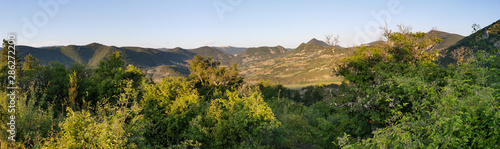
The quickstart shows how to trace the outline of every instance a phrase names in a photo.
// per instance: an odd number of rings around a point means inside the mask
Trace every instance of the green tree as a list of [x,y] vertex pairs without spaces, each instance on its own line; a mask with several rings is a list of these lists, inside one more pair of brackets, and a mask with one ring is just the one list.
[[132,80],[134,83],[132,87],[137,89],[142,82],[145,76],[137,68],[131,65],[126,67],[125,63],[122,58],[119,52],[114,52],[98,64],[98,68],[94,69],[94,72],[91,78],[91,86],[88,91],[92,95],[89,95],[89,99],[93,100],[92,103],[97,103],[97,99],[109,99],[111,103],[116,103],[117,97],[125,86],[122,83],[123,80]]
[[190,62],[189,70],[190,70],[189,80],[194,82],[196,88],[200,88],[200,93],[204,94],[207,93],[211,93],[217,89],[229,89],[236,90],[243,82],[243,78],[238,75],[238,71],[235,64],[228,68],[220,66],[220,61],[214,61],[212,57],[205,59],[201,56],[197,55]]

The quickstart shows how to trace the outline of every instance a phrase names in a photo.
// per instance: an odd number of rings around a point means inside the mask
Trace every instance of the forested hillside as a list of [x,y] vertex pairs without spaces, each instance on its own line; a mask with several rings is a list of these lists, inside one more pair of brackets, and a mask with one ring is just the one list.
[[[52,52],[66,56],[67,61],[79,61],[96,64],[87,66],[77,63],[67,66],[59,62],[43,63],[31,55],[25,55],[23,63],[16,63],[17,99],[15,103],[16,141],[8,141],[7,125],[0,125],[0,148],[308,148],[500,148],[500,60],[498,48],[484,50],[481,44],[470,43],[475,52],[459,61],[443,66],[438,64],[439,55],[435,45],[443,40],[422,32],[412,32],[402,25],[399,31],[385,30],[385,40],[373,46],[362,46],[350,48],[328,49],[313,43],[304,43],[292,52],[280,47],[263,47],[243,52],[262,52],[271,57],[276,56],[275,64],[286,69],[285,64],[309,63],[344,79],[340,85],[328,86],[311,86],[299,91],[289,89],[266,80],[250,83],[241,75],[237,64],[223,67],[220,61],[197,55],[188,61],[184,59],[189,53],[182,49],[175,49],[178,61],[171,60],[147,62],[150,57],[140,57],[143,52],[156,52],[156,50],[129,47],[119,48],[92,44],[84,46],[65,47]],[[143,65],[151,65],[158,63],[172,64],[164,69],[177,69],[185,64],[190,74],[184,77],[167,76],[156,82],[147,78],[129,59],[135,59]],[[9,123],[9,94],[6,81],[1,83],[0,123]],[[8,73],[7,50],[3,48],[0,63],[0,78],[7,81]],[[111,52],[102,59],[89,57],[100,52]],[[322,61],[336,57],[346,57],[333,61]],[[94,49],[87,53],[83,52],[85,48]],[[296,70],[297,72],[318,70]],[[6,47],[10,44],[4,40]]]

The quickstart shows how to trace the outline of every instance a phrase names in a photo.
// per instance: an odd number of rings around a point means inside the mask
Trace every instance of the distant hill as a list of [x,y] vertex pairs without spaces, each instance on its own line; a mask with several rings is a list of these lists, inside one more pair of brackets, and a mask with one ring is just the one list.
[[[266,79],[283,84],[312,84],[321,82],[326,83],[339,82],[343,79],[333,75],[333,66],[340,60],[353,54],[356,48],[345,48],[338,46],[332,49],[323,41],[314,38],[306,42],[301,44],[294,49],[287,49],[281,46],[269,47],[240,48],[228,46],[224,47],[211,47],[205,46],[190,50],[184,49],[179,47],[171,49],[162,48],[158,49],[135,47],[119,47],[103,45],[98,43],[93,43],[86,45],[76,45],[43,47],[39,48],[24,46],[18,46],[19,51],[19,56],[23,58],[30,53],[37,58],[41,60],[46,64],[51,61],[58,61],[66,65],[70,65],[74,63],[86,64],[93,68],[97,67],[98,63],[111,53],[118,51],[122,53],[123,58],[127,63],[135,65],[139,68],[149,77],[156,81],[165,77],[188,76],[189,72],[188,66],[190,60],[196,55],[200,55],[206,57],[214,57],[215,60],[219,60],[223,66],[228,66],[232,63],[236,63],[240,72],[248,82],[255,82],[261,79]],[[460,39],[461,44],[466,44],[469,37],[463,38],[462,36],[439,31],[431,31],[432,35],[444,40],[436,46],[441,49],[449,47]],[[497,36],[498,30],[493,26],[492,29],[487,30],[489,37],[488,39],[492,39],[492,45],[499,45]],[[374,44],[368,44],[365,46],[374,46],[381,41],[375,41]]]
[[[313,39],[306,43],[303,43],[295,49],[290,51],[286,49],[278,54],[273,55],[271,58],[257,59],[249,58],[240,66],[241,74],[245,76],[246,81],[251,82],[256,82],[261,79],[266,79],[283,84],[312,84],[320,82],[326,83],[339,82],[343,79],[333,75],[332,66],[339,60],[354,53],[354,48],[344,48],[338,47],[334,50],[329,49],[329,47],[325,42],[315,39]],[[261,49],[253,53],[247,52],[251,55],[264,55],[270,53],[265,53],[265,50]]]
[[324,47],[329,47],[329,46],[326,42],[318,40],[315,38],[312,39],[306,43],[314,45],[316,45]]
[[20,46],[16,46],[16,48],[19,52],[18,51],[18,55],[21,59],[21,61],[24,61],[25,56],[29,55],[31,53],[32,55],[46,64],[51,61],[58,61],[62,63],[67,64],[75,63],[75,60],[68,56],[59,49],[61,48],[53,47],[41,48],[37,48],[26,46],[18,45]]
[[195,53],[189,51],[189,50],[178,47],[177,47],[173,49],[163,49],[162,51],[171,53],[175,53],[183,55],[188,57],[192,57],[196,55]]
[[236,56],[232,59],[232,62],[242,66],[245,65],[249,65],[274,58],[275,58],[286,53],[287,51],[284,47],[280,46],[273,47],[269,47],[263,46],[265,47],[249,48],[242,53]]
[[215,59],[223,58],[223,61],[229,62],[233,56],[217,50],[207,51],[204,47],[190,51],[185,49],[179,48],[158,50],[158,49],[135,47],[122,47],[108,46],[97,43],[92,43],[90,44],[81,46],[73,45],[58,47],[49,47],[37,48],[26,46],[16,46],[19,51],[19,55],[24,62],[24,57],[31,53],[35,57],[40,60],[45,64],[47,64],[52,61],[58,61],[68,66],[74,63],[86,64],[92,68],[97,67],[98,63],[110,54],[116,51],[119,51],[126,63],[136,66],[145,72],[147,76],[151,77],[155,80],[168,76],[185,76],[189,75],[189,71],[186,67],[189,65],[188,61],[198,54],[199,54],[205,57],[213,56],[218,54],[222,56],[219,56]]
[[[318,40],[315,38],[313,38],[306,43],[302,43],[295,49],[291,51],[295,53],[300,52],[314,52],[318,50],[327,49],[331,48],[330,47],[326,42],[319,40]],[[337,46],[334,48],[338,49],[342,49],[344,47]]]
[[449,47],[456,43],[460,40],[464,38],[464,36],[459,35],[445,32],[441,31],[433,30],[431,31],[429,31],[428,34],[430,36],[439,38],[443,40],[435,45],[435,48],[439,50],[447,49]]
[[215,48],[223,52],[230,54],[234,56],[242,53],[247,49],[249,48],[239,47],[225,46],[221,46],[219,47],[213,47],[211,48]]
[[190,52],[206,57],[212,57],[216,60],[220,61],[222,65],[229,66],[230,66],[231,61],[234,56],[230,54],[226,53],[223,52],[217,49],[212,47],[205,46],[203,47],[198,48],[191,50],[190,51]]
[[[241,74],[250,82],[255,82],[261,79],[267,79],[284,84],[290,84],[322,82],[338,82],[342,79],[333,75],[332,68],[336,61],[353,53],[354,49],[337,47],[335,50],[331,50],[325,42],[315,39],[311,39],[308,43],[303,43],[293,50],[287,49],[281,46],[247,48],[242,52],[235,56],[231,54],[223,52],[219,48],[206,46],[190,50],[184,49],[179,47],[171,49],[157,49],[137,47],[122,47],[108,46],[97,43],[93,43],[86,45],[76,45],[45,47],[39,48],[24,46],[18,46],[19,51],[19,56],[23,58],[30,53],[35,57],[41,60],[46,64],[51,61],[58,61],[66,65],[70,65],[74,63],[86,64],[93,68],[97,67],[98,63],[110,54],[116,51],[121,52],[122,56],[126,63],[135,65],[139,68],[149,77],[156,81],[160,81],[161,78],[168,77],[185,76],[189,75],[188,65],[190,60],[196,55],[200,55],[206,57],[214,57],[215,60],[219,60],[223,66],[228,66],[232,63],[236,63]],[[232,52],[240,52],[242,49],[230,47],[225,48],[232,48]]]
[[453,52],[462,48],[470,49],[473,54],[478,52],[479,50],[483,50],[491,54],[499,54],[494,52],[500,48],[500,20],[495,22],[464,38],[460,40],[453,45],[444,50],[439,54],[443,56],[439,60],[442,65],[447,65],[456,62],[452,55]]
[[24,46],[19,46],[19,56],[23,58],[30,53],[38,59],[42,60],[46,64],[51,61],[58,61],[66,65],[70,65],[73,63],[87,64],[91,67],[96,67],[100,61],[104,59],[108,55],[116,51],[120,52],[127,63],[140,67],[152,67],[166,64],[169,65],[186,65],[190,57],[177,53],[160,51],[155,49],[135,47],[123,47],[107,46],[97,43],[93,43],[81,46],[73,45],[58,47],[37,48]]

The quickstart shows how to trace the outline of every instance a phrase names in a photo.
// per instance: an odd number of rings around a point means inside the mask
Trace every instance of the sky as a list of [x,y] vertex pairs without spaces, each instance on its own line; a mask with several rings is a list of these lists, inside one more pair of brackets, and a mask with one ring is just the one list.
[[28,0],[24,1],[14,0],[3,0],[0,6],[0,37],[7,38],[9,34],[15,34],[18,44],[36,47],[62,45],[85,45],[95,42],[107,45],[120,46],[136,46],[154,48],[170,48],[179,47],[190,49],[205,46],[229,46],[244,47],[275,46],[279,45],[289,48],[295,48],[302,43],[314,38],[325,41],[325,36],[330,34],[339,36],[341,46],[348,47],[371,42],[380,38],[381,32],[379,27],[387,25],[390,29],[396,29],[398,24],[402,24],[412,26],[414,31],[426,32],[435,27],[439,30],[464,36],[471,34],[472,30],[471,26],[475,23],[484,27],[500,19],[500,0],[466,1],[442,0],[437,1],[425,0],[353,0],[349,1],[331,0],[190,0],[156,0],[144,1],[134,0]]

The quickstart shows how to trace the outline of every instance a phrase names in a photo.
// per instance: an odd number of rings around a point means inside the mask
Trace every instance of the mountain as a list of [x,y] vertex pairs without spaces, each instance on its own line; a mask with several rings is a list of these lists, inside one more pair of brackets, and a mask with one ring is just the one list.
[[441,50],[446,49],[456,43],[460,40],[464,38],[464,36],[459,35],[445,32],[441,31],[433,30],[431,31],[429,31],[428,34],[429,36],[436,37],[442,39],[442,41],[436,44],[435,47],[436,49]]
[[285,54],[287,51],[284,47],[280,46],[272,47],[262,46],[264,47],[249,48],[242,53],[236,56],[232,59],[232,62],[237,64],[241,66],[246,66],[261,62],[262,61],[268,60],[279,56]]
[[315,38],[312,39],[306,43],[314,45],[316,45],[324,47],[329,47],[329,46],[326,42],[318,40]]
[[204,57],[213,57],[215,61],[216,60],[220,61],[222,65],[229,66],[230,66],[232,58],[234,57],[233,55],[226,53],[223,52],[217,49],[212,47],[205,46],[203,47],[202,47],[191,50],[189,51],[191,52]]
[[[58,61],[66,65],[77,63],[85,64],[94,68],[111,53],[119,51],[126,63],[135,65],[144,72],[147,76],[158,82],[161,78],[168,77],[186,76],[189,75],[189,61],[196,55],[200,55],[204,57],[212,57],[216,60],[221,61],[222,66],[228,66],[232,63],[236,63],[240,72],[248,82],[256,82],[261,79],[265,79],[287,85],[295,84],[310,85],[317,83],[330,83],[343,81],[333,74],[333,67],[342,59],[354,54],[355,48],[345,48],[338,46],[332,49],[326,42],[314,38],[306,42],[301,44],[294,49],[287,49],[281,46],[269,47],[268,46],[248,48],[226,46],[218,47],[211,47],[205,46],[190,50],[184,49],[179,47],[171,49],[163,48],[159,49],[136,47],[123,47],[109,46],[97,43],[93,43],[86,45],[75,45],[42,47],[16,46],[19,51],[19,56],[23,58],[30,53],[41,61],[46,64],[52,61]],[[500,48],[500,20],[466,37],[441,31],[431,31],[427,34],[444,40],[434,46],[440,51],[441,56],[440,60],[441,64],[455,63],[451,55],[462,47],[469,48],[475,53],[478,49],[492,52]],[[364,46],[377,46],[382,41],[375,41]]]
[[26,46],[18,45],[20,46],[16,46],[16,48],[19,52],[18,51],[18,55],[21,59],[21,61],[24,61],[25,56],[26,56],[31,53],[32,55],[38,59],[43,62],[46,62],[43,64],[48,64],[48,62],[53,61],[58,61],[66,64],[75,63],[75,61],[60,50],[60,48],[54,47],[41,48],[37,48]]
[[[25,56],[31,53],[36,58],[40,60],[45,64],[47,64],[52,61],[58,61],[68,66],[74,63],[86,64],[92,68],[97,67],[98,63],[106,58],[110,54],[116,51],[120,52],[125,62],[129,64],[132,64],[143,70],[147,76],[151,77],[178,76],[186,76],[190,73],[187,68],[189,60],[196,54],[181,48],[170,49],[163,51],[149,48],[133,47],[122,47],[108,46],[97,43],[92,43],[90,44],[81,46],[73,45],[58,47],[51,47],[37,48],[26,46],[16,46],[19,51],[19,56],[24,60]],[[158,73],[164,74],[160,76]]]
[[[500,20],[497,21],[462,39],[457,42],[453,45],[442,51],[440,54],[443,57],[439,60],[442,65],[446,65],[450,64],[455,63],[457,58],[454,58],[453,53],[459,52],[465,49],[470,49],[471,54],[476,54],[479,50],[483,50],[491,54],[499,54],[494,51],[500,49]],[[471,55],[466,55],[469,56]]]
[[225,46],[221,46],[219,47],[213,47],[211,48],[215,48],[221,51],[235,56],[236,55],[243,53],[246,49],[247,49],[249,48],[239,47]]
[[196,54],[192,52],[189,51],[189,50],[178,47],[177,47],[173,49],[163,49],[162,51],[171,53],[175,53],[183,55],[189,57],[194,57]]
[[[171,49],[157,49],[137,47],[119,47],[103,45],[98,43],[93,43],[86,45],[74,45],[38,48],[25,46],[18,46],[19,51],[19,56],[23,58],[30,53],[35,57],[41,60],[46,64],[51,61],[58,61],[66,65],[70,65],[74,63],[86,64],[93,68],[97,67],[98,63],[103,60],[110,54],[116,51],[119,51],[126,63],[135,65],[145,73],[147,77],[151,78],[155,81],[160,81],[161,78],[168,77],[186,76],[189,75],[188,65],[190,60],[196,55],[200,55],[204,57],[214,57],[215,60],[219,60],[223,66],[228,66],[232,63],[236,63],[241,74],[250,82],[255,82],[261,79],[267,79],[284,84],[290,84],[322,82],[338,82],[342,79],[332,75],[332,67],[337,61],[344,57],[351,55],[355,49],[351,48],[344,48],[338,47],[334,50],[330,49],[328,45],[324,42],[316,39],[311,39],[308,43],[303,43],[292,51],[281,46],[269,47],[265,46],[261,47],[247,48],[242,52],[235,56],[231,54],[223,52],[219,48],[206,46],[190,50],[184,49],[179,47]],[[231,47],[224,48],[231,48],[233,52],[243,50]]]
[[[329,48],[325,42],[313,39],[308,42],[300,45],[295,49],[290,51],[285,49],[272,55],[270,51],[264,48],[250,49],[246,51],[242,54],[235,57],[235,59],[240,56],[245,58],[239,68],[241,73],[248,82],[256,82],[261,79],[267,79],[273,82],[279,82],[286,85],[295,84],[309,85],[320,82],[326,83],[339,82],[343,79],[333,75],[332,66],[341,59],[354,53],[354,48],[343,48],[339,47],[334,50],[329,49]],[[263,56],[268,55],[266,58],[258,58]]]
[[480,46],[485,50],[489,50],[496,49],[500,48],[500,20],[499,20],[495,22],[486,27],[485,27],[474,33],[457,42],[456,44],[450,47],[450,49],[455,49],[461,47],[467,47],[472,48],[475,46]]

